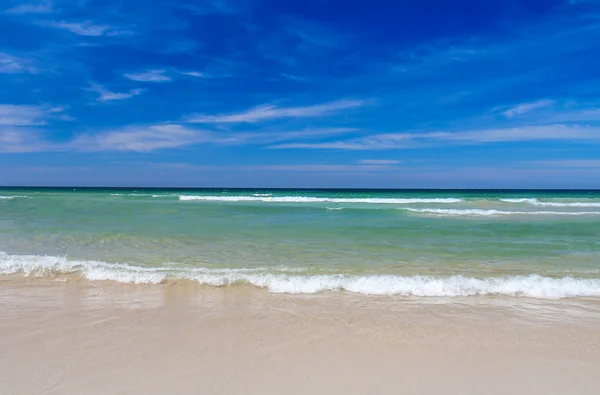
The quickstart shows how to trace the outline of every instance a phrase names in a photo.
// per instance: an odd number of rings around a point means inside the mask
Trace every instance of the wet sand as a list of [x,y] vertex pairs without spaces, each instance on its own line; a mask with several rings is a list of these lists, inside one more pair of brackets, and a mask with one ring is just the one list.
[[140,286],[73,280],[25,279],[15,276],[0,278],[0,394],[438,394],[600,394],[600,313],[597,301],[569,301],[539,302],[534,300],[490,298],[435,299],[372,297],[342,293],[311,295],[281,295],[243,286],[213,288],[187,284]]

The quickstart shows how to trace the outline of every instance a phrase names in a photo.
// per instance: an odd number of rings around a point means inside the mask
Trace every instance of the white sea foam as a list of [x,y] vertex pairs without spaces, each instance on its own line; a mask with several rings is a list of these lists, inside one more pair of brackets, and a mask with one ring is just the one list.
[[12,199],[21,198],[26,198],[29,196],[0,196],[0,199],[8,200]]
[[269,193],[265,194],[256,193],[254,194],[253,195],[253,196],[258,197],[269,197],[273,195]]
[[537,201],[537,199],[533,198],[506,198],[502,199],[498,199],[503,202],[514,203],[531,203]]
[[234,202],[253,202],[294,203],[358,203],[381,204],[403,204],[426,203],[458,203],[464,200],[460,198],[334,198],[324,197],[292,196],[271,197],[263,196],[196,196],[182,195],[178,198],[183,201],[211,201]]
[[145,194],[141,193],[131,193],[127,194],[117,193],[112,193],[114,194],[110,194],[110,196],[146,196],[150,196],[154,197],[158,195]]
[[579,216],[600,215],[600,212],[592,211],[579,212],[557,211],[507,211],[491,209],[449,209],[427,208],[418,209],[416,208],[400,208],[401,210],[405,210],[416,213],[431,214],[443,216],[496,216],[519,215],[540,215],[549,216],[553,215],[564,216]]
[[11,255],[0,252],[0,274],[22,273],[29,276],[40,276],[63,273],[78,274],[89,280],[108,280],[124,283],[147,284],[159,284],[169,280],[188,280],[211,286],[225,286],[235,284],[249,284],[277,293],[316,293],[326,291],[346,291],[356,293],[374,295],[389,295],[447,297],[482,295],[495,295],[518,296],[547,299],[555,299],[573,297],[600,297],[600,278],[575,278],[571,277],[553,278],[537,275],[476,278],[460,276],[448,276],[444,277],[422,276],[321,274],[312,274],[302,269],[233,268],[229,269],[155,267],[142,267],[124,264],[89,261],[69,260],[63,257],[24,255]]
[[326,207],[326,210],[331,211],[340,211],[346,208],[344,207]]
[[535,198],[517,198],[513,199],[498,199],[503,202],[514,203],[526,203],[537,206],[548,207],[600,207],[600,202],[542,202]]

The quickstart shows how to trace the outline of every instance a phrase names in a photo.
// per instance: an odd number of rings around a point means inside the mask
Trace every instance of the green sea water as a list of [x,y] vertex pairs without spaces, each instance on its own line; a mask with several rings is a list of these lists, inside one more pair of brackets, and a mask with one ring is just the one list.
[[507,294],[539,297],[600,296],[600,195],[599,191],[334,190],[293,190],[157,189],[3,188],[0,194],[0,274],[20,272],[30,275],[54,275],[58,273],[77,273],[89,279],[144,283],[159,283],[172,280],[189,280],[214,285],[248,283],[277,292],[315,292],[333,290],[380,294],[435,295]]

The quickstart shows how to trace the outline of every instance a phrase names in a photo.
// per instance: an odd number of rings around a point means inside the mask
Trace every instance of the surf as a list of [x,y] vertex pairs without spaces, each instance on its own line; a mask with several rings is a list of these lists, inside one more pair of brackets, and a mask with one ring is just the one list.
[[519,215],[532,216],[577,216],[600,215],[600,212],[592,211],[579,212],[559,211],[510,211],[491,209],[451,209],[429,208],[400,208],[400,210],[405,210],[412,213],[427,214],[442,216],[483,216],[487,217],[494,216],[515,216]]
[[378,204],[404,204],[427,203],[458,203],[463,202],[463,198],[345,198],[323,197],[297,196],[282,196],[278,197],[266,196],[206,196],[180,195],[178,200],[185,201],[204,201],[227,202],[255,202],[278,203],[355,203]]
[[500,201],[510,203],[525,203],[537,206],[548,207],[600,207],[600,202],[583,202],[579,201],[573,202],[548,202],[540,201],[535,198],[505,198],[503,199],[499,199]]
[[459,275],[443,276],[416,275],[410,276],[402,276],[390,274],[373,274],[315,273],[307,269],[278,267],[274,268],[216,268],[194,267],[144,267],[123,263],[113,263],[89,260],[71,260],[59,256],[13,255],[0,252],[0,274],[9,275],[18,273],[28,276],[54,276],[62,274],[77,275],[91,281],[111,281],[120,283],[157,285],[170,281],[190,281],[209,286],[232,286],[238,284],[244,284],[266,289],[274,293],[309,294],[330,291],[343,291],[367,295],[394,295],[410,297],[449,297],[492,296],[496,295],[545,299],[556,299],[576,297],[600,297],[600,278],[548,277],[537,274],[477,278]]

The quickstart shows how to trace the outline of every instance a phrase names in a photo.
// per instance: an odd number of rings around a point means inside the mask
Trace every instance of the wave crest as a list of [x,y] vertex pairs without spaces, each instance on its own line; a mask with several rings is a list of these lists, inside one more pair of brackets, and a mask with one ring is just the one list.
[[279,197],[263,196],[202,196],[180,195],[178,200],[187,201],[210,201],[233,202],[261,202],[284,203],[358,203],[381,204],[403,204],[426,203],[459,203],[464,200],[460,198],[340,198],[297,196],[283,196]]
[[416,213],[440,215],[441,216],[491,216],[524,215],[545,215],[574,216],[596,215],[600,215],[600,212],[591,211],[591,212],[546,211],[507,211],[491,209],[449,209],[427,208],[420,209],[414,208],[400,208],[401,210],[405,210]]
[[517,296],[547,299],[554,299],[574,297],[600,297],[600,278],[579,278],[569,277],[557,278],[545,277],[537,274],[514,276],[475,278],[457,275],[444,277],[422,276],[326,274],[312,274],[304,269],[284,268],[195,268],[143,267],[126,264],[89,261],[69,260],[63,257],[26,255],[11,255],[0,252],[0,274],[22,273],[28,276],[41,276],[55,274],[78,274],[89,280],[108,280],[124,283],[147,284],[159,284],[169,280],[187,280],[211,286],[224,286],[236,284],[248,284],[277,293],[302,293],[309,294],[327,291],[343,291],[371,295],[393,295],[427,297],[449,297],[483,295],[494,295]]
[[535,198],[508,198],[504,199],[498,199],[503,202],[514,203],[526,203],[537,206],[548,207],[600,207],[600,202],[542,202]]

